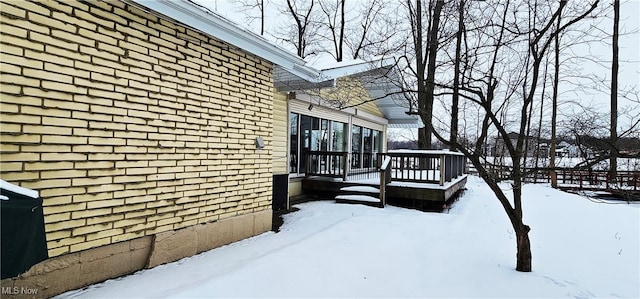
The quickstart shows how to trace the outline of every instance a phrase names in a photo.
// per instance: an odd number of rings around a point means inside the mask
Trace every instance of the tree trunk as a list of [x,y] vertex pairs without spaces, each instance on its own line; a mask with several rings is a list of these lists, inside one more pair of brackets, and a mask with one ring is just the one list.
[[516,232],[517,242],[517,259],[516,270],[522,272],[532,272],[532,255],[530,247],[530,242],[528,234],[530,230],[529,226],[521,223],[515,228]]
[[429,142],[429,148],[431,148],[431,137],[433,129],[432,123],[435,87],[436,60],[439,42],[438,41],[438,35],[441,11],[444,5],[444,0],[437,0],[434,8],[431,25],[430,24],[427,47],[428,47],[427,75],[425,85],[425,102],[422,110],[428,121],[424,123],[426,132],[425,131],[425,136]]
[[[552,114],[551,119],[550,164],[551,171],[550,172],[550,180],[553,188],[557,188],[556,160],[557,132],[556,133],[557,125],[557,112],[558,98],[560,59],[560,44],[559,46],[560,32],[555,36],[554,43],[554,53],[555,57],[554,66],[553,92],[552,97]],[[559,30],[561,22],[561,15],[559,13],[556,30]]]
[[264,8],[264,0],[260,0],[259,6],[260,4],[261,20],[261,24],[260,35],[263,36],[264,36],[265,19]]
[[611,101],[610,147],[610,162],[609,181],[616,182],[617,166],[618,143],[617,136],[617,100],[618,78],[618,51],[619,53],[618,40],[619,23],[620,13],[620,0],[614,0],[614,12],[613,45],[612,44],[613,51],[612,58]]
[[456,34],[456,45],[454,67],[454,80],[453,84],[452,107],[452,112],[450,130],[450,140],[451,142],[450,151],[456,151],[457,138],[458,132],[458,111],[460,79],[460,71],[461,49],[462,35],[464,28],[464,0],[461,0],[458,8],[458,30]]
[[521,191],[520,187],[522,186],[521,181],[516,178],[514,181],[514,189],[512,190],[514,198],[514,207],[512,207],[510,201],[504,192],[500,187],[497,182],[482,164],[478,155],[470,155],[465,148],[461,147],[461,151],[463,151],[470,161],[478,171],[478,175],[481,177],[494,193],[503,207],[516,234],[516,244],[517,248],[516,261],[516,270],[522,272],[532,272],[532,255],[529,236],[530,227],[524,224],[522,220]]
[[421,149],[430,149],[432,145],[432,142],[430,134],[428,135],[427,136],[427,131],[424,127],[418,129],[418,148]]
[[343,60],[343,47],[344,41],[345,21],[345,0],[342,0],[340,3],[341,16],[340,23],[340,27],[337,56],[337,61],[340,62]]

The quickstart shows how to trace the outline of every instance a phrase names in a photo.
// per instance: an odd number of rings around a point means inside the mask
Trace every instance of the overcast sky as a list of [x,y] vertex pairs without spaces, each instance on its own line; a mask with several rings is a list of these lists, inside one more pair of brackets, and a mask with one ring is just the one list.
[[[640,0],[623,0],[621,8],[621,32],[633,32],[633,34],[624,35],[620,37],[620,75],[619,90],[629,89],[633,86],[640,87]],[[246,8],[242,8],[237,1],[227,0],[194,0],[197,2],[245,28],[255,32],[259,32],[259,22],[248,23],[245,12]],[[576,48],[574,52],[579,55],[596,54],[604,61],[601,66],[585,61],[580,61],[580,65],[583,69],[583,75],[604,77],[610,80],[611,49],[608,45],[602,44]],[[564,95],[566,101],[578,101],[583,104],[597,107],[604,112],[609,112],[609,91],[595,92],[591,91],[587,93],[578,93],[572,92]],[[280,17],[280,13],[273,3],[285,4],[285,0],[266,0],[266,31],[271,32],[284,24],[284,17]],[[604,20],[598,24],[598,28],[588,28],[595,33],[599,30],[606,32],[612,32],[612,20]],[[619,108],[628,107],[640,109],[640,104],[626,101],[619,96]],[[293,48],[280,44],[284,47],[295,53]],[[610,5],[610,1],[603,1],[604,5]],[[266,38],[275,41],[274,37],[266,36]],[[257,14],[257,9],[252,13]],[[353,2],[365,0],[354,0]]]

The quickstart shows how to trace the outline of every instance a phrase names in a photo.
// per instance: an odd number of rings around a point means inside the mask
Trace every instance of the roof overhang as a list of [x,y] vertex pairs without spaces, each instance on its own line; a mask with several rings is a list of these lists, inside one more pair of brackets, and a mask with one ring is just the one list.
[[141,6],[178,21],[194,28],[204,33],[217,38],[271,62],[279,68],[285,71],[296,78],[310,82],[321,82],[319,70],[306,66],[307,63],[301,58],[286,50],[279,47],[260,36],[249,31],[198,4],[187,0],[130,0]]
[[392,57],[384,59],[380,59],[373,64],[369,63],[369,69],[352,75],[361,81],[372,99],[375,99],[375,103],[380,111],[388,121],[388,127],[393,128],[418,128],[424,126],[418,116],[408,114],[408,103],[403,94],[403,90],[399,85],[400,80],[396,68],[395,58]]
[[353,76],[361,79],[372,98],[376,99],[376,103],[385,118],[389,120],[389,127],[420,127],[421,123],[418,118],[412,115],[408,115],[400,97],[394,94],[398,92],[391,89],[390,80],[385,75],[375,80],[371,80],[371,74],[385,72],[393,68],[396,60],[392,57],[383,58],[365,62],[360,60],[343,62],[319,70],[311,66],[303,59],[265,39],[261,36],[244,29],[233,22],[190,0],[129,0],[140,6],[148,9],[151,13],[155,13],[174,19],[206,34],[214,37],[244,50],[273,63],[274,71],[274,84],[277,90],[281,92],[319,88],[334,87],[338,77]]
[[394,57],[386,57],[367,61],[358,60],[335,63],[320,70],[320,78],[326,78],[326,80],[319,82],[307,82],[303,80],[296,80],[295,76],[290,75],[283,71],[281,75],[276,69],[276,87],[281,91],[307,90],[328,87],[335,87],[335,79],[349,76],[357,79],[362,82],[370,97],[375,100],[375,103],[383,115],[388,121],[388,127],[393,128],[416,128],[424,126],[417,115],[409,115],[408,112],[407,102],[402,93],[402,88],[398,86],[399,78],[396,68],[396,61]]

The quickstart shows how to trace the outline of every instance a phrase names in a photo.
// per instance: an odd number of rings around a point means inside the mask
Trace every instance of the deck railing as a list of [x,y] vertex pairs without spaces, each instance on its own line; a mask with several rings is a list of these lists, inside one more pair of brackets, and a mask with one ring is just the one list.
[[[640,190],[640,171],[631,171],[621,170],[617,171],[615,179],[612,179],[608,170],[579,169],[573,168],[556,168],[555,171],[558,185],[562,187],[573,187],[581,189],[596,189],[605,190],[621,188],[622,189],[635,191]],[[550,172],[552,171],[548,168],[523,168],[521,171],[525,174],[523,178],[524,182],[533,183],[551,183]],[[504,165],[486,164],[483,166],[488,173],[497,180],[513,180],[513,167]]]
[[[635,191],[640,190],[640,172],[636,171],[617,171],[615,180],[611,179],[609,172],[605,170],[587,170],[561,169],[556,172],[558,184],[570,187],[576,187],[580,189],[589,188],[603,189],[606,190],[621,188],[622,189]],[[615,184],[611,182],[616,182]]]
[[443,185],[447,182],[464,174],[466,167],[466,158],[461,153],[445,151],[429,150],[417,150],[413,151],[406,151],[390,152],[382,155],[391,157],[392,172],[391,170],[392,180],[397,181],[428,183]]
[[315,151],[311,151],[307,153],[306,162],[306,168],[305,177],[314,176],[336,177],[345,179],[346,181],[348,172],[348,152],[337,152]]
[[[431,183],[442,185],[465,173],[466,163],[464,155],[456,152],[429,150],[425,151],[394,151],[386,153],[368,154],[367,159],[362,159],[370,162],[366,164],[360,162],[354,164],[354,155],[346,152],[335,152],[313,151],[307,153],[307,170],[305,174],[307,178],[311,176],[340,177],[344,180],[357,180],[378,178],[380,169],[385,158],[389,158],[389,170],[391,180],[396,181]],[[358,153],[358,159],[365,156]]]

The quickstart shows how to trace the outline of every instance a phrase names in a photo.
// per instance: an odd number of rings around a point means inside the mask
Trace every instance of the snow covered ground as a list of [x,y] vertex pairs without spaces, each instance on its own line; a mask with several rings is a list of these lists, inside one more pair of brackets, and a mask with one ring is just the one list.
[[300,211],[285,215],[285,222],[279,233],[267,233],[176,262],[64,294],[59,298],[192,297],[487,297],[585,298],[640,297],[640,209],[638,205],[599,203],[580,196],[564,193],[543,185],[526,185],[523,190],[526,223],[530,224],[534,270],[531,274],[515,272],[515,236],[498,202],[487,186],[479,178],[471,176],[467,184],[468,189],[447,214],[428,213],[388,206],[382,209],[358,205],[341,205],[330,202],[312,202],[299,205]]

